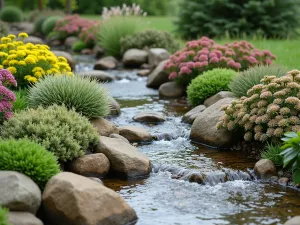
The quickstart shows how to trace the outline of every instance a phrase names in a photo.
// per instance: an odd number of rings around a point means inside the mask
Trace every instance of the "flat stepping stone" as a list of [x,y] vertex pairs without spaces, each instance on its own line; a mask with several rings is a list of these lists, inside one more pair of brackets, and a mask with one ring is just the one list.
[[124,127],[119,127],[119,132],[121,136],[125,137],[128,141],[133,142],[148,142],[153,140],[152,135],[145,129],[141,127],[131,126],[122,126]]
[[164,122],[166,119],[162,114],[154,112],[143,112],[145,113],[140,113],[133,117],[133,120],[137,122],[153,123]]

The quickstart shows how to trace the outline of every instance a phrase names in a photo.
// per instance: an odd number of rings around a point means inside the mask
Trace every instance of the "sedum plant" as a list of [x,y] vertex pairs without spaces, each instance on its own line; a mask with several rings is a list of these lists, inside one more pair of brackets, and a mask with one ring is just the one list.
[[283,158],[284,167],[290,166],[292,170],[293,174],[293,180],[295,184],[299,184],[300,182],[300,132],[299,130],[296,132],[288,132],[284,134],[284,138],[280,139],[285,142],[283,143],[281,155]]
[[28,34],[24,33],[21,33],[18,35],[21,40],[16,40],[16,35],[9,35],[6,37],[2,37],[0,41],[0,68],[4,68],[10,71],[14,75],[19,87],[24,87],[30,84],[38,81],[41,77],[54,74],[63,73],[71,76],[72,75],[70,66],[69,65],[64,57],[56,57],[50,50],[49,46],[45,45],[28,43],[25,44],[22,40],[28,37]]
[[169,73],[169,79],[175,79],[180,83],[187,86],[191,80],[205,71],[215,68],[226,68],[238,71],[242,71],[252,66],[263,64],[271,64],[272,60],[276,58],[270,51],[266,50],[262,51],[254,48],[254,46],[246,41],[235,42],[230,44],[220,45],[211,39],[203,36],[201,39],[193,41],[187,42],[185,48],[171,55],[164,67],[165,71]]
[[12,139],[0,140],[0,170],[5,170],[16,171],[24,174],[31,178],[42,190],[50,178],[55,175],[60,171],[58,162],[56,157],[50,152],[40,145],[34,142],[24,139],[17,140]]
[[244,71],[239,74],[238,76],[234,77],[232,81],[229,86],[231,91],[232,92],[238,97],[246,96],[247,95],[247,91],[254,86],[260,83],[261,79],[262,79],[267,75],[273,75],[277,77],[280,77],[287,74],[288,70],[288,69],[285,68],[277,65],[259,65],[257,66],[251,67]]
[[199,76],[192,80],[191,84],[188,86],[187,91],[188,101],[194,105],[198,105],[204,102],[204,100],[216,94],[221,91],[225,91],[230,90],[228,86],[231,81],[237,74],[237,72],[233,70],[229,69],[220,69],[218,68],[205,72],[200,76]]
[[55,104],[59,105],[63,105],[69,109],[73,109],[79,113],[89,118],[103,117],[109,114],[109,96],[105,88],[95,80],[92,80],[89,78],[78,76],[71,77],[67,76],[49,76],[42,79],[37,83],[29,89],[29,93],[28,100],[29,106],[35,108],[39,106],[47,107]]
[[279,78],[275,76],[266,76],[262,79],[261,84],[256,85],[247,91],[247,95],[235,101],[233,101],[231,105],[222,107],[225,113],[218,125],[219,128],[223,127],[231,131],[241,128],[245,133],[243,138],[247,141],[254,140],[262,142],[275,139],[276,140],[282,137],[285,132],[290,131],[296,132],[300,130],[300,121],[299,117],[300,109],[300,71],[296,70],[292,70],[286,75]]
[[139,32],[133,35],[131,35],[121,38],[120,42],[121,48],[121,52],[123,53],[128,50],[134,48],[140,49],[149,48],[164,48],[168,50],[168,51],[172,53],[178,50],[179,46],[179,44],[170,33],[161,31],[153,30],[144,30],[146,31]]
[[10,225],[12,224],[8,223],[8,211],[7,209],[0,206],[0,225]]
[[14,114],[14,116],[3,124],[1,135],[4,138],[11,138],[18,139],[27,138],[43,146],[57,157],[60,162],[63,162],[75,159],[83,155],[91,147],[97,144],[98,140],[99,140],[97,131],[95,129],[86,118],[82,116],[73,110],[68,110],[67,107],[54,105],[47,108],[38,107],[37,109],[28,109]]

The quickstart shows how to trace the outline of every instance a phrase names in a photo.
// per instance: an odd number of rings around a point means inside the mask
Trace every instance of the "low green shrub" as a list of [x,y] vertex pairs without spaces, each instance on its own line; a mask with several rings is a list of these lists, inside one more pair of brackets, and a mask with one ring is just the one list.
[[269,160],[273,161],[276,166],[283,166],[283,156],[281,154],[282,151],[281,146],[272,144],[268,144],[266,147],[265,151],[262,152],[261,157],[261,158],[265,159],[269,159]]
[[41,34],[43,33],[42,29],[44,21],[48,18],[46,16],[45,18],[42,14],[42,16],[40,16],[35,20],[34,25],[34,31],[39,33]]
[[46,18],[42,24],[42,33],[46,36],[48,36],[54,29],[58,20],[62,19],[61,18],[60,16],[51,16],[47,18]]
[[34,142],[24,139],[17,140],[11,139],[6,140],[0,140],[0,170],[5,170],[16,171],[24,174],[31,178],[42,190],[49,179],[60,171],[58,162],[56,157],[50,152],[40,145]]
[[20,8],[13,6],[6,6],[8,7],[4,7],[0,12],[0,20],[7,22],[22,22],[23,20],[23,13]]
[[252,67],[240,73],[238,76],[234,77],[232,81],[229,86],[230,90],[238,97],[246,96],[247,95],[247,91],[254,86],[260,83],[261,80],[267,75],[273,75],[277,77],[280,77],[286,74],[289,71],[285,68],[277,65],[271,65],[273,64],[269,65],[260,65]]
[[73,110],[69,110],[63,106],[52,105],[46,109],[39,107],[36,109],[28,109],[14,114],[14,117],[3,123],[1,134],[2,138],[11,138],[18,139],[27,138],[42,145],[49,151],[53,152],[59,161],[63,162],[75,159],[81,156],[91,147],[97,144],[99,139],[97,131],[95,129],[86,118],[77,113]]
[[265,76],[260,83],[248,90],[247,95],[233,101],[230,105],[225,105],[222,109],[226,112],[218,124],[218,128],[225,128],[231,131],[239,130],[240,131],[245,132],[244,137],[246,141],[256,140],[261,142],[270,141],[274,143],[280,139],[285,132],[291,131],[298,132],[300,129],[300,121],[299,117],[300,109],[300,71],[294,70],[287,73],[288,74],[278,78],[275,76]]
[[7,36],[9,31],[9,27],[8,27],[7,23],[6,23],[2,21],[0,21],[0,37],[2,37]]
[[299,130],[296,134],[296,132],[289,132],[284,134],[284,138],[282,138],[283,143],[281,155],[283,156],[283,159],[284,167],[288,167],[287,166],[291,167],[293,174],[293,182],[296,184],[300,184],[300,134]]
[[79,76],[47,76],[33,86],[29,90],[29,95],[28,99],[29,103],[29,106],[35,108],[39,106],[47,107],[53,105],[53,104],[62,105],[62,104],[69,109],[73,109],[79,113],[89,118],[102,117],[108,115],[109,111],[109,96],[105,88],[100,84],[94,80],[87,78]]
[[8,210],[5,208],[0,207],[0,225],[12,225],[8,223],[8,217],[7,213],[8,215]]
[[98,38],[98,44],[104,48],[106,53],[107,54],[112,56],[119,57],[121,56],[121,49],[120,40],[128,35],[132,35],[136,33],[136,23],[135,18],[127,17],[114,17],[107,20],[106,20],[101,24],[101,28],[98,35],[97,40]]
[[179,49],[179,44],[170,33],[161,31],[153,30],[144,30],[146,31],[139,32],[133,35],[131,35],[121,38],[120,42],[121,48],[121,53],[123,53],[129,49],[135,48],[139,49],[150,48],[163,48],[167,49],[170,53],[173,53]]
[[84,49],[88,47],[87,46],[86,43],[80,40],[80,41],[75,42],[72,47],[72,51],[75,52],[80,52]]
[[221,69],[217,68],[217,69],[210,70],[195,78],[188,87],[187,92],[188,100],[194,105],[198,105],[204,102],[205,99],[214,95],[221,91],[225,91],[230,90],[228,86],[231,81],[236,74],[238,73],[233,70],[229,69]]
[[14,92],[16,96],[16,101],[12,103],[12,108],[13,112],[18,112],[27,108],[28,106],[28,98],[27,100],[28,91],[25,89],[19,89],[19,90]]

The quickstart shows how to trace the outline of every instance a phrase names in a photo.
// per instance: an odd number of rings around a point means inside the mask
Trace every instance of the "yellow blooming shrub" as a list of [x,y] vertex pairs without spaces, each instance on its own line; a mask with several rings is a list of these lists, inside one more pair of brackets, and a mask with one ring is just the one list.
[[64,57],[56,57],[50,50],[49,46],[40,44],[25,43],[21,41],[29,36],[25,33],[18,34],[19,40],[16,39],[16,36],[11,34],[6,37],[2,37],[0,40],[0,68],[4,68],[8,70],[13,74],[17,81],[19,88],[28,85],[29,83],[33,83],[37,82],[40,78],[47,75],[64,74],[72,75],[70,66],[69,65]]
[[263,142],[269,140],[281,138],[285,132],[292,131],[296,132],[300,131],[300,99],[300,71],[296,70],[292,70],[286,75],[279,78],[275,76],[265,76],[261,81],[261,83],[254,86],[248,90],[247,95],[242,97],[238,100],[233,101],[230,106],[225,106],[221,109],[225,110],[225,114],[220,120],[218,127],[222,127],[232,131],[241,128],[245,131],[244,138],[246,141],[255,140]]

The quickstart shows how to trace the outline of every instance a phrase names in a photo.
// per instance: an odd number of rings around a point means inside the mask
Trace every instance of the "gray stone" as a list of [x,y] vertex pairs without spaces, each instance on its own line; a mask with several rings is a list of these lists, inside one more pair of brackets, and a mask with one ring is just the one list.
[[41,192],[38,186],[28,177],[18,172],[12,171],[0,171],[0,205],[7,208],[12,211],[22,211],[29,212],[35,214],[40,206],[41,202]]
[[162,84],[159,88],[159,95],[165,97],[173,98],[182,97],[185,93],[185,88],[181,86],[174,81],[173,81]]
[[121,111],[120,105],[119,104],[115,99],[111,97],[110,100],[110,105],[109,103],[110,107],[110,115],[120,115]]
[[149,63],[151,67],[155,67],[162,61],[167,60],[170,56],[170,54],[166,49],[162,48],[152,48],[150,49],[149,50],[149,58],[148,63]]
[[82,49],[80,53],[80,54],[85,55],[92,55],[93,53],[92,49],[86,48],[84,49]]
[[127,143],[130,143],[126,138],[118,134],[113,134],[109,135],[110,138],[114,138],[122,140]]
[[199,105],[188,112],[183,116],[182,121],[187,123],[192,124],[194,121],[206,108],[204,105]]
[[43,222],[32,214],[27,212],[16,212],[10,211],[8,214],[8,222],[12,225],[43,225]]
[[96,177],[88,177],[89,179],[103,185],[105,184],[101,181],[102,180]]
[[272,161],[268,159],[261,159],[256,163],[254,167],[254,171],[257,177],[261,179],[269,179],[270,177],[275,176],[277,175],[276,171],[276,167]]
[[67,59],[67,61],[69,65],[72,69],[75,67],[75,62],[71,54],[67,52],[63,51],[54,50],[52,51],[57,57],[61,56]]
[[17,35],[22,32],[24,32],[30,35],[34,33],[34,24],[29,22],[17,22],[13,23],[9,23],[10,32],[8,32],[16,35]]
[[192,125],[190,136],[191,140],[196,142],[201,143],[215,147],[223,147],[232,144],[233,138],[233,134],[225,129],[217,129],[217,124],[219,121],[220,117],[224,115],[224,111],[221,110],[221,106],[229,104],[235,99],[233,98],[226,98],[219,101],[207,108],[201,113],[199,115],[195,120]]
[[126,51],[123,56],[123,65],[126,67],[138,67],[147,62],[148,60],[148,52],[144,50],[136,49],[130,49]]
[[41,38],[34,36],[29,36],[29,37],[24,39],[23,42],[25,43],[40,44],[45,44],[43,40]]
[[300,225],[300,216],[296,216],[290,219],[285,223],[283,224],[286,225]]
[[85,176],[89,176],[104,177],[108,172],[110,168],[110,163],[108,159],[104,154],[100,153],[95,153],[97,154],[93,154],[85,155],[69,163],[68,164],[68,170],[74,173]]
[[67,172],[62,172],[51,178],[48,182],[43,193],[43,208],[45,217],[50,224],[55,225],[94,225],[98,224],[105,225],[130,224],[137,220],[137,216],[134,210],[126,203],[122,197],[114,191],[94,181],[79,175]]
[[168,77],[169,75],[168,73],[163,70],[163,68],[167,60],[161,61],[158,65],[151,73],[148,77],[147,83],[147,87],[155,88],[159,88],[160,86],[161,85],[169,81]]
[[149,75],[151,71],[152,70],[146,69],[142,69],[144,70],[139,70],[137,73],[138,76],[145,77]]
[[127,177],[133,177],[144,176],[149,174],[151,169],[150,162],[147,156],[137,150],[136,148],[120,139],[112,138],[101,136],[100,141],[96,150],[96,152],[102,153],[106,155],[110,162],[111,170],[115,172],[126,176]]
[[111,70],[116,68],[117,66],[117,61],[118,63],[117,59],[111,56],[106,56],[108,57],[104,57],[100,59],[95,63],[94,68],[96,70]]
[[234,98],[235,96],[232,92],[226,91],[222,91],[212,96],[205,100],[203,104],[207,107],[208,107],[212,105],[218,101],[225,98]]
[[133,142],[148,142],[153,140],[152,135],[145,129],[141,127],[131,126],[121,126],[123,127],[119,127],[119,132],[121,136],[125,137],[128,141]]
[[119,134],[119,131],[117,127],[111,122],[103,118],[96,118],[98,119],[93,119],[91,122],[92,124],[97,130],[100,136],[109,136],[111,134],[116,133],[114,134]]
[[279,179],[278,182],[279,184],[283,186],[287,186],[288,182],[289,182],[289,178],[285,177],[283,177]]
[[74,36],[69,36],[71,37],[67,37],[64,42],[64,44],[66,48],[71,49],[74,44],[75,43],[80,40],[78,37]]
[[93,70],[89,71],[82,71],[77,73],[77,75],[83,76],[85,77],[89,77],[93,79],[95,79],[99,82],[110,82],[114,80],[114,78],[108,73],[104,71],[98,70]]
[[134,116],[133,119],[134,121],[139,122],[151,123],[164,122],[166,119],[162,114],[154,112],[143,112],[141,113],[140,113]]

